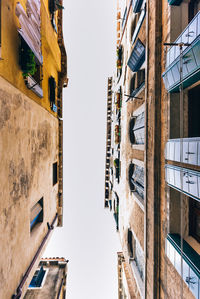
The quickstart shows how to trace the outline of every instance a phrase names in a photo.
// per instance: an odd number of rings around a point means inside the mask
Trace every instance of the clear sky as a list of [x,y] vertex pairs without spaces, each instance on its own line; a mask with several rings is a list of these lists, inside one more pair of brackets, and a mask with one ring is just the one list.
[[64,90],[64,213],[64,227],[55,230],[44,255],[49,257],[58,256],[69,259],[68,269],[67,294],[67,299],[117,299],[117,253],[120,249],[119,241],[113,217],[109,210],[104,209],[104,175],[106,139],[106,118],[107,78],[112,75],[115,67],[116,19],[116,0],[75,0],[64,0],[64,25],[65,44],[68,58],[68,71],[69,83],[68,88]]

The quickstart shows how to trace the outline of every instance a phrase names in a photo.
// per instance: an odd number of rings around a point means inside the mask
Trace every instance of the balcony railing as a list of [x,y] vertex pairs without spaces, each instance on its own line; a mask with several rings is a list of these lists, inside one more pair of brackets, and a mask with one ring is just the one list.
[[[183,71],[182,75],[183,89],[197,82],[200,78],[200,10],[175,42],[176,44],[185,43],[191,44],[188,46],[183,46]],[[170,92],[176,92],[179,90],[180,80],[180,50],[179,46],[171,46],[167,53],[166,70],[163,74],[163,78],[165,85],[166,89]]]
[[140,11],[143,1],[144,0],[133,0],[132,4],[133,8],[133,12],[135,13],[138,13]]
[[[169,259],[179,274],[180,275],[182,275],[182,278],[189,288],[190,290],[193,294],[196,299],[199,299],[200,282],[200,262],[199,255],[184,239],[183,242],[183,250],[181,255],[181,240],[180,235],[176,234],[169,234],[167,235],[166,244],[166,254]],[[181,256],[182,254],[183,261],[182,274],[181,271]]]
[[[194,165],[200,166],[200,137],[195,138],[172,139],[170,140],[166,143],[165,154],[165,159],[170,160],[178,162],[186,163]],[[182,141],[182,145],[181,147],[181,143]]]
[[200,201],[200,172],[191,170],[186,168],[183,168],[171,165],[166,165],[165,167],[166,171],[166,175],[165,179],[169,186],[199,201]]
[[127,64],[133,72],[137,72],[140,68],[144,62],[145,60],[145,48],[141,41],[138,39],[133,49]]

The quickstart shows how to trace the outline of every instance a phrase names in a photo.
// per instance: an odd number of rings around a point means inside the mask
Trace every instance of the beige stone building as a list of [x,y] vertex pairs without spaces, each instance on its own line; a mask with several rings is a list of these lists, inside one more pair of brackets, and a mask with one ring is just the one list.
[[68,272],[67,265],[68,261],[64,258],[43,258],[40,262],[37,269],[34,274],[31,281],[27,291],[24,297],[26,299],[66,299],[67,277],[67,270]]
[[1,189],[0,196],[0,225],[1,229],[0,240],[0,298],[5,299],[23,297],[40,260],[41,256],[52,233],[54,227],[62,225],[63,190],[62,171],[62,88],[67,85],[66,56],[62,32],[62,0],[57,7],[58,1],[38,0],[0,0],[1,16],[0,23],[1,29],[0,56],[0,151],[1,155],[0,164]]
[[120,237],[124,258],[130,273],[134,293],[130,298],[200,298],[200,215],[199,144],[200,129],[198,120],[200,81],[200,46],[199,41],[200,31],[200,2],[193,0],[168,0],[150,0],[142,1],[138,0],[128,1],[120,0],[118,4],[117,19],[117,64],[116,75],[108,80],[108,91],[107,128],[111,127],[107,134],[105,201],[105,207],[110,207],[117,222],[117,227]]

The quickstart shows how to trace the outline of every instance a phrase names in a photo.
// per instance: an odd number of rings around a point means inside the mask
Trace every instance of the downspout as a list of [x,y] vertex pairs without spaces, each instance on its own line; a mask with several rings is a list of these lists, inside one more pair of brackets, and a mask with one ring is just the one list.
[[60,297],[61,292],[64,280],[63,277],[59,288],[59,289],[57,297],[57,299],[61,298]]
[[33,267],[47,240],[51,232],[54,228],[54,225],[57,219],[58,215],[57,213],[53,220],[51,224],[47,223],[48,229],[48,231],[40,245],[33,259],[30,264],[21,281],[18,287],[17,286],[16,294],[13,294],[12,299],[17,299],[21,298],[22,293],[22,289]]
[[[59,138],[58,142],[59,146],[59,173],[58,194],[58,202],[57,206],[58,210],[58,226],[62,226],[63,224],[63,98],[63,93],[62,91],[63,87],[67,87],[68,82],[67,75],[67,58],[63,37],[63,14],[62,9],[58,9],[58,44],[60,49],[61,55],[61,70],[58,74],[58,95],[57,99],[58,105],[58,116]],[[61,6],[63,6],[63,1],[60,1]]]
[[148,134],[148,129],[147,131],[148,123],[148,90],[149,70],[149,0],[146,0],[146,76],[145,81],[146,85],[145,92],[145,99],[146,107],[145,111],[146,123],[146,128],[145,133],[146,140],[144,160],[145,166],[145,203],[144,208],[145,212],[144,227],[144,239],[145,259],[145,263],[144,280],[145,284],[144,289],[144,298],[147,298],[147,221],[147,186],[148,188],[147,181],[147,160],[148,156],[147,154]]

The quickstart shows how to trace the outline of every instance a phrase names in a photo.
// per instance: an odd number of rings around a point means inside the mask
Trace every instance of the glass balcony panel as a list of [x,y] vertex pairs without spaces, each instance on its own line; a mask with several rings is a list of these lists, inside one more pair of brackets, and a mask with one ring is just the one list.
[[174,265],[176,269],[180,276],[181,274],[181,256],[176,250],[175,253],[175,258]]
[[198,26],[197,28],[198,22],[198,18],[195,18],[193,22],[191,23],[190,24],[188,30],[188,43],[192,43],[197,36],[197,34]]
[[175,82],[171,71],[170,69],[167,73],[169,85],[170,86],[174,85]]
[[198,142],[198,150],[197,154],[198,152],[197,157],[197,162],[199,167],[200,165],[200,142]]
[[175,257],[175,250],[172,244],[169,242],[169,253],[168,257],[172,264],[174,265]]
[[170,141],[168,141],[165,146],[165,159],[170,159],[168,158],[169,156],[169,151],[170,145]]
[[197,165],[197,154],[198,142],[196,142],[192,141],[194,142],[189,142],[188,158],[189,159],[188,162],[190,164]]
[[197,65],[200,66],[200,42],[199,42],[195,44],[192,50],[193,50],[194,55]]
[[183,142],[183,161],[181,162],[186,163],[188,162],[188,157],[189,145],[187,141],[185,142]]
[[196,61],[195,61],[192,49],[185,55],[184,54],[183,61],[183,65],[186,65],[187,67],[187,69],[189,73],[194,71],[197,67]]
[[172,141],[171,143],[170,141],[169,148],[169,160],[174,160],[175,145],[176,144]]
[[181,172],[180,171],[175,169],[174,172],[174,177],[175,175],[174,182],[174,186],[178,188],[179,189],[183,188],[182,187],[181,180]]
[[189,269],[190,269],[189,265],[184,261],[186,260],[183,260],[183,277],[182,277],[185,282],[186,282],[187,278],[188,276],[189,278]]
[[197,35],[200,35],[200,12],[197,17]]
[[175,83],[178,83],[180,80],[179,63],[178,63],[176,64],[172,67],[172,70],[173,76]]
[[183,171],[182,174],[182,178],[183,180],[182,185],[183,183],[182,189],[184,192],[189,193],[189,182],[188,184],[189,179],[189,175],[188,171]]
[[198,197],[200,200],[200,177],[199,175],[197,179],[198,181]]
[[180,162],[180,140],[176,142],[175,143],[175,159],[174,160],[178,162]]
[[[174,56],[175,60],[179,55],[180,57],[180,50],[179,46],[174,46],[175,50],[175,58]],[[176,42],[178,45],[181,41],[181,37],[177,39]]]
[[169,64],[170,64],[174,61],[175,57],[175,48],[176,47],[172,46],[169,51]]
[[[186,29],[183,31],[182,36],[181,38],[183,43],[188,43],[189,37],[188,35],[189,29],[187,26]],[[187,47],[188,46],[183,46],[182,51],[184,51]]]
[[166,89],[170,88],[169,87],[168,79],[167,72],[163,78]]
[[198,176],[196,175],[191,175],[191,173],[188,179],[189,193],[194,196],[197,197],[198,197]]
[[189,282],[190,280],[189,287],[190,291],[193,293],[194,297],[198,299],[198,278],[197,276],[191,268],[190,267],[189,276]]
[[167,177],[166,178],[167,182],[171,185],[174,185],[174,169],[172,168],[167,167],[166,175]]

